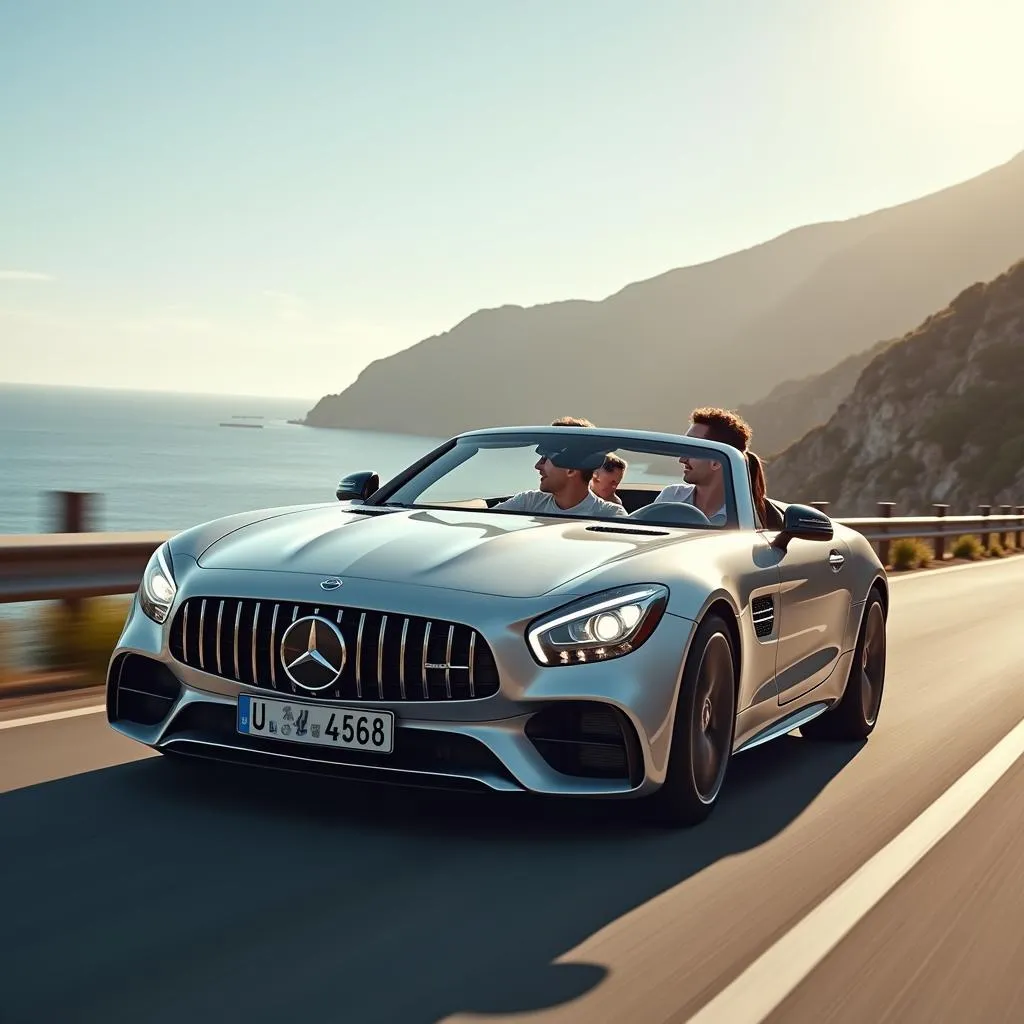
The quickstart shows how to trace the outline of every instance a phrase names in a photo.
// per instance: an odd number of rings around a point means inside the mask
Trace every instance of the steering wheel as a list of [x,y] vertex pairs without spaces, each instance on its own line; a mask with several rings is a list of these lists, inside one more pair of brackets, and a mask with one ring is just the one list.
[[652,502],[628,514],[627,519],[639,521],[660,521],[664,524],[669,524],[679,526],[711,526],[710,521],[706,515],[694,505],[684,502]]

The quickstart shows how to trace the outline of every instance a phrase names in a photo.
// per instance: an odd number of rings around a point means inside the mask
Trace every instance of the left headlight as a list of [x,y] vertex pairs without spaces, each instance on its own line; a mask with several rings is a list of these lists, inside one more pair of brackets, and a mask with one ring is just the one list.
[[158,623],[165,623],[175,597],[177,589],[173,573],[173,566],[168,544],[164,543],[152,555],[145,569],[139,589],[139,599],[142,610],[149,617]]
[[657,584],[644,584],[630,587],[622,587],[587,597],[545,615],[531,623],[527,630],[527,638],[532,654],[541,665],[552,666],[587,663],[619,657],[637,649],[651,634],[663,615],[668,599],[668,588]]

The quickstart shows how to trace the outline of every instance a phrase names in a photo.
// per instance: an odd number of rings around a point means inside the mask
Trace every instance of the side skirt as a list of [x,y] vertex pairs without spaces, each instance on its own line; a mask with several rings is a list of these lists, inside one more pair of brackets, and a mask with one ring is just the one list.
[[789,714],[767,726],[742,743],[733,753],[740,753],[776,739],[811,721],[826,712],[832,705],[833,701],[817,701]]

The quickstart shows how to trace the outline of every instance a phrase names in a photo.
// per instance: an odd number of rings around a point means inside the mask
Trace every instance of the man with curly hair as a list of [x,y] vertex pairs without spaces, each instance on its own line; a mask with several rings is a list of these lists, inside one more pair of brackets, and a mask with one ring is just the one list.
[[[748,468],[755,507],[762,524],[765,519],[765,478],[760,459],[749,448],[752,430],[748,423],[734,412],[716,407],[704,407],[693,410],[687,436],[710,439],[733,447],[744,453]],[[716,460],[684,457],[679,460],[683,467],[683,483],[668,486],[659,493],[655,501],[681,501],[693,504],[703,512],[714,525],[724,525],[727,518],[722,464]]]

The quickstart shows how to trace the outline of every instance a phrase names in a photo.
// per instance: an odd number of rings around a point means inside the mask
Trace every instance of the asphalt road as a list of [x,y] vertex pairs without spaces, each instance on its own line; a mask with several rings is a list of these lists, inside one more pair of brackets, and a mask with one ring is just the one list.
[[[887,688],[879,727],[864,746],[825,746],[790,737],[735,759],[723,801],[707,824],[689,832],[660,833],[614,807],[342,787],[291,776],[223,769],[186,772],[111,733],[101,713],[4,728],[24,707],[0,715],[0,880],[0,1022],[50,1022],[311,1021],[346,1024],[506,1021],[638,1024],[685,1023],[764,954],[785,967],[788,946],[774,944],[827,909],[830,895],[874,856],[891,866],[887,845],[1024,719],[1024,556],[1009,561],[899,578],[893,585]],[[718,1015],[714,1020],[863,1024],[964,1024],[1024,1021],[1024,758],[857,922],[777,1006]]]

